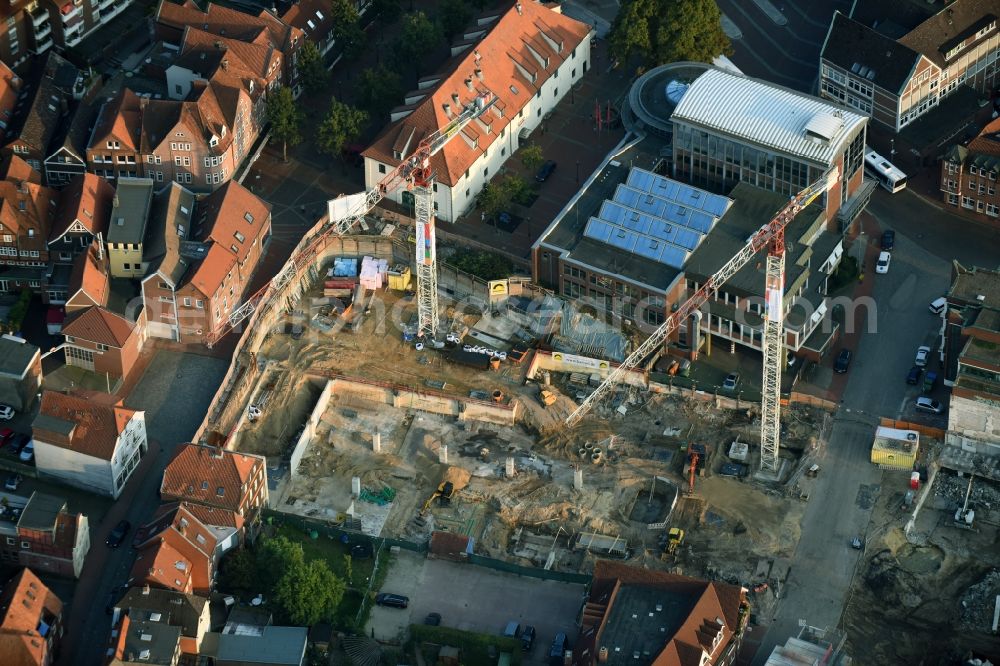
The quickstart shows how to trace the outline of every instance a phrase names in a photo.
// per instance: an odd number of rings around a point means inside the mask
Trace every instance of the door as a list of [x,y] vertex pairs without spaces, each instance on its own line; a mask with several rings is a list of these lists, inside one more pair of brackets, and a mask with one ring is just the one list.
[[90,371],[94,371],[94,356],[93,351],[72,346],[67,346],[65,349],[65,356],[67,365],[80,367]]

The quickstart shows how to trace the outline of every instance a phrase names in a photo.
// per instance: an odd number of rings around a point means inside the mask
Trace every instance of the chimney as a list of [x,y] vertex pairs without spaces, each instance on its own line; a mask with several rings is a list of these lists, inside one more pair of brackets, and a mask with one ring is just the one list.
[[466,86],[468,90],[473,91],[474,90],[472,78],[466,78],[465,81]]
[[459,96],[457,93],[453,93],[452,96],[452,100],[456,107],[460,107],[461,105]]
[[224,71],[228,71],[228,59],[226,58],[227,59],[223,59],[221,65]]
[[484,79],[482,69],[478,68],[474,71],[475,75],[479,80],[483,80]]
[[443,110],[447,118],[452,119],[453,115],[451,111],[451,105],[448,103],[444,103],[443,106]]
[[473,53],[474,53],[474,58],[477,66],[481,59],[481,55],[478,50],[479,49],[475,49]]
[[519,15],[523,15],[523,8],[520,2],[517,2],[515,6],[516,10]]
[[142,595],[147,597],[150,593],[150,587],[148,583],[143,585],[142,590]]

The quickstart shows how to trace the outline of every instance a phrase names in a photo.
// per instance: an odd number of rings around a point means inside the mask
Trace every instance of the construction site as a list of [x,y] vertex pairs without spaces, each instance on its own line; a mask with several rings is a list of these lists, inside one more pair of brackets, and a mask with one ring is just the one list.
[[[567,571],[588,571],[595,557],[619,557],[643,564],[752,584],[762,606],[781,584],[799,537],[799,525],[811,481],[809,458],[828,416],[815,408],[792,406],[783,412],[782,477],[754,478],[759,465],[759,405],[670,393],[667,387],[647,386],[638,374],[623,384],[626,388],[571,430],[564,421],[609,371],[607,362],[544,350],[555,339],[566,346],[560,312],[544,311],[529,323],[510,309],[516,301],[498,302],[483,310],[441,299],[448,342],[440,348],[415,344],[409,329],[417,304],[404,283],[360,293],[350,308],[330,309],[329,279],[335,260],[318,270],[292,313],[276,321],[260,339],[246,404],[226,446],[268,456],[273,508],[382,536],[425,542],[435,529],[472,536],[475,552],[528,565]],[[493,355],[465,349],[488,345]]]

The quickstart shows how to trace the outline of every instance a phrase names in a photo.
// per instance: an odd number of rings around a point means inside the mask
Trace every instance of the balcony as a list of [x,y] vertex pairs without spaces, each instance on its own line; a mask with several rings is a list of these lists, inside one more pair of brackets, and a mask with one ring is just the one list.
[[34,36],[37,44],[47,36],[51,34],[51,24],[46,23],[40,26],[36,26],[35,29]]
[[49,15],[47,10],[43,9],[37,9],[29,13],[33,24],[36,30],[44,24],[49,24]]
[[79,6],[74,6],[70,3],[66,3],[61,10],[61,19],[64,24],[77,17],[82,16],[82,8]]
[[39,40],[36,39],[36,45],[33,51],[34,53],[39,54],[44,52],[52,47],[53,43],[52,39],[51,34],[47,34],[43,39]]

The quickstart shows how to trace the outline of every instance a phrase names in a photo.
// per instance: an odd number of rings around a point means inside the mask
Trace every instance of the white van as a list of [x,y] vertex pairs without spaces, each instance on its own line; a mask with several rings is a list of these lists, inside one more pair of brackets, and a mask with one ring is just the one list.
[[947,307],[947,301],[945,297],[939,297],[930,303],[929,308],[930,313],[937,315],[942,315]]

